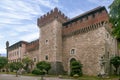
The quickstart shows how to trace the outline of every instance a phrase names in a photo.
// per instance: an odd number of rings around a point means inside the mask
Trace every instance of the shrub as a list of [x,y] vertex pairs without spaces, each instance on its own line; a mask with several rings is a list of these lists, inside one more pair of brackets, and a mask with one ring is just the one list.
[[48,74],[49,69],[50,71],[51,66],[49,62],[41,61],[42,62],[38,62],[36,65],[37,68],[47,73]]
[[39,69],[34,69],[32,72],[32,74],[39,75],[45,75],[45,72]]
[[78,61],[74,61],[72,62],[71,63],[71,76],[76,75],[82,76],[82,64]]
[[117,72],[120,70],[118,70],[120,65],[120,56],[114,56],[116,57],[112,57],[110,60],[110,62],[115,68],[115,73],[117,76]]

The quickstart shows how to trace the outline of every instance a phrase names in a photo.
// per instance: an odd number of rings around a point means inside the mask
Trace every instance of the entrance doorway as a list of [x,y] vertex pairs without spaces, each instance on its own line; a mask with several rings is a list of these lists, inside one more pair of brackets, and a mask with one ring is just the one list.
[[71,64],[74,60],[75,61],[77,60],[75,58],[71,58],[69,64],[69,75],[71,72]]

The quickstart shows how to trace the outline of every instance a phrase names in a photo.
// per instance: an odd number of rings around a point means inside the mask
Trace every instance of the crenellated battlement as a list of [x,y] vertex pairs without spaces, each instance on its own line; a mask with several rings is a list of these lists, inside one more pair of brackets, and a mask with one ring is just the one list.
[[[63,36],[69,35],[72,34],[77,31],[79,32],[83,31],[81,32],[86,32],[86,31],[95,29],[96,28],[101,26],[101,24],[108,22],[109,18],[107,11],[105,8],[106,7],[98,7],[94,9],[78,16],[64,23],[63,24]],[[79,30],[81,31],[78,31]]]
[[39,39],[33,41],[29,43],[28,43],[26,48],[27,52],[34,50],[39,48]]
[[65,22],[69,20],[67,16],[66,16],[59,10],[57,9],[59,8],[55,8],[49,12],[46,14],[45,14],[39,18],[37,20],[37,25],[40,27],[45,24],[51,21],[52,20],[54,20],[56,18],[62,22]]

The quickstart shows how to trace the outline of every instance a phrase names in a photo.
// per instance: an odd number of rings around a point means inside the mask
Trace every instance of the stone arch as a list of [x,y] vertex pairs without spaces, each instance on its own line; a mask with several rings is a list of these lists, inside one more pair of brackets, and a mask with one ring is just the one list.
[[75,58],[71,58],[70,61],[70,65],[73,61],[77,61],[76,60]]
[[70,59],[69,57],[68,66],[68,73],[70,76],[70,71],[71,73],[70,69],[71,71],[70,66],[70,65],[72,61],[77,61],[77,58],[75,57],[71,57]]

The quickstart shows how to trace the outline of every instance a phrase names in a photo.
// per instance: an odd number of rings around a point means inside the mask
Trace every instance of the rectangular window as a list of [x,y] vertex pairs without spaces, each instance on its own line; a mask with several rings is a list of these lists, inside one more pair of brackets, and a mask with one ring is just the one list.
[[45,43],[48,44],[48,40],[45,40]]
[[48,56],[46,54],[45,59],[48,60]]

